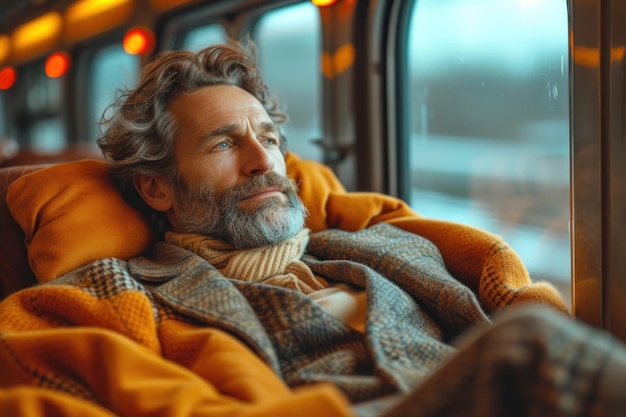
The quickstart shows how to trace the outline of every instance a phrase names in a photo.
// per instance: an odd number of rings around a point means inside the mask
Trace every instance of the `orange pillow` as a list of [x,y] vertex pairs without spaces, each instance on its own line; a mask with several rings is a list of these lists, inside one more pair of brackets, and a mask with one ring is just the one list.
[[126,203],[112,181],[106,162],[98,160],[83,160],[55,165],[27,174],[13,182],[7,190],[7,204],[11,213],[24,232],[29,262],[35,276],[40,283],[45,283],[80,266],[105,257],[115,257],[129,259],[146,251],[153,241],[154,236],[147,220],[135,209]]

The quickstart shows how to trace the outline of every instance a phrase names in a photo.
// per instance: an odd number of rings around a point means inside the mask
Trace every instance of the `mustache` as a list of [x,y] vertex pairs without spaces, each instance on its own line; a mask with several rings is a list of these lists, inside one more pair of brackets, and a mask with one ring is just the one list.
[[245,182],[229,187],[218,194],[220,198],[226,198],[238,200],[242,200],[265,190],[272,188],[278,189],[285,194],[298,194],[298,188],[294,181],[282,175],[273,172],[269,172],[262,175],[254,176]]

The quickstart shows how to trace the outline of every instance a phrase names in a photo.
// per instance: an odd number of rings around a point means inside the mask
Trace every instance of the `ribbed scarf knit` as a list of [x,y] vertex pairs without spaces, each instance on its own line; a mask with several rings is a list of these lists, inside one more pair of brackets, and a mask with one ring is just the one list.
[[308,244],[310,231],[304,228],[294,237],[273,245],[250,249],[238,250],[229,244],[207,236],[196,234],[184,234],[172,232],[167,232],[165,238],[167,242],[183,248],[203,258],[217,269],[226,277],[243,281],[256,282],[293,289],[308,294],[330,286],[325,280],[314,275],[306,264],[300,260]]

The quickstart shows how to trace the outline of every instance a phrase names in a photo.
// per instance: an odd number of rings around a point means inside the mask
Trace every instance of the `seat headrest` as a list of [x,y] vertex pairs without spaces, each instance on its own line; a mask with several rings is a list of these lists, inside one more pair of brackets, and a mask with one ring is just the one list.
[[0,229],[2,232],[2,237],[0,240],[0,300],[11,293],[35,284],[36,280],[28,263],[26,248],[24,242],[25,237],[23,232],[12,216],[8,208],[6,201],[6,194],[8,186],[15,180],[28,173],[44,167],[44,165],[25,165],[19,166],[0,168]]

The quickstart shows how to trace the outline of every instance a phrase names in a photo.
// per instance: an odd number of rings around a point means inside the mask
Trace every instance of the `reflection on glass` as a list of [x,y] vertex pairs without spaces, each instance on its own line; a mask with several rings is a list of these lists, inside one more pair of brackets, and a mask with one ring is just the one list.
[[224,27],[220,24],[215,23],[213,24],[207,25],[195,28],[188,32],[185,36],[183,44],[183,49],[196,52],[208,46],[215,44],[223,43],[227,37]]
[[138,79],[140,68],[140,63],[137,56],[126,54],[121,43],[103,48],[95,54],[90,68],[87,101],[89,132],[89,141],[95,141],[100,131],[99,126],[100,120],[105,110],[115,99],[115,94],[122,88],[132,88]]
[[260,60],[260,68],[265,81],[273,93],[277,95],[282,107],[287,110],[290,120],[286,128],[286,134],[289,150],[305,158],[321,161],[323,156],[320,149],[310,141],[322,137],[321,116],[321,83],[318,59],[321,49],[321,24],[317,8],[310,1],[298,4],[278,9],[265,14],[258,22],[255,31]]
[[408,52],[410,101],[409,113],[410,141],[408,145],[410,173],[410,204],[423,215],[474,225],[502,236],[523,259],[533,279],[551,281],[570,300],[569,189],[569,127],[568,28],[566,0],[525,1],[521,0],[421,0],[416,2],[411,15]]

